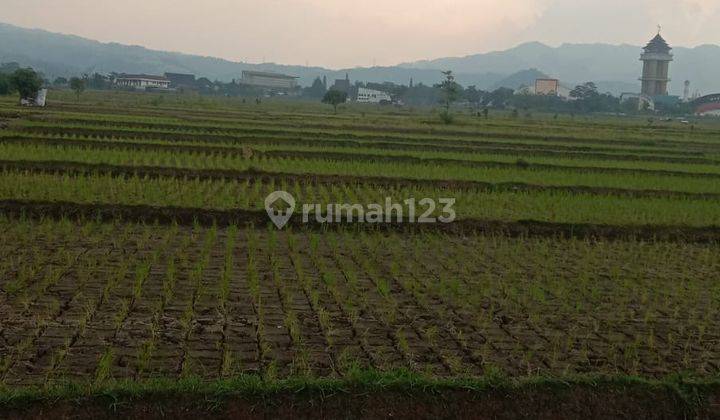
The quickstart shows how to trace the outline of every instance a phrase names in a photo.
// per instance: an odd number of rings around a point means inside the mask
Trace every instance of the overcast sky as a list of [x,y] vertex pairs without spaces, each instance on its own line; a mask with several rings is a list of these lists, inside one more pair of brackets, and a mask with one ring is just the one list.
[[527,41],[540,41],[553,45],[569,42],[593,42],[643,44],[655,34],[657,25],[662,24],[664,37],[673,45],[692,46],[711,43],[720,44],[720,0],[335,0],[0,0],[0,21],[26,27],[38,28],[100,40],[251,62],[271,61],[288,64],[307,64],[335,68],[355,66],[388,65],[421,59],[464,55],[508,48]]

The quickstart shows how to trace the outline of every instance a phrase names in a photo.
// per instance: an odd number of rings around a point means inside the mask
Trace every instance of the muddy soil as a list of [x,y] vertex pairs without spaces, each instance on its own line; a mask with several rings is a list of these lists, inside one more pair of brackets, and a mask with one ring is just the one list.
[[707,403],[698,407],[689,408],[679,401],[676,396],[665,392],[627,389],[620,391],[594,390],[581,388],[559,391],[542,389],[517,392],[503,392],[493,391],[476,393],[465,391],[448,391],[435,394],[384,392],[357,393],[353,392],[327,395],[277,395],[265,401],[253,399],[229,398],[209,408],[210,402],[188,396],[150,398],[131,401],[118,401],[112,408],[105,402],[86,400],[56,403],[6,411],[3,416],[10,419],[127,418],[147,419],[156,418],[193,419],[199,418],[238,419],[294,418],[309,419],[385,419],[389,418],[408,419],[548,419],[681,419],[685,418],[708,419],[718,418],[720,411],[717,406]]

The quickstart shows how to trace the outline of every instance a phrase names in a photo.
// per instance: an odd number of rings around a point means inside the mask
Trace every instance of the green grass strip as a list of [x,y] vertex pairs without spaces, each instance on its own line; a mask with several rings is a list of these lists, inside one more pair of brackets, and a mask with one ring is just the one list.
[[341,378],[294,377],[283,379],[267,379],[257,375],[242,375],[232,378],[207,381],[194,377],[179,379],[158,378],[143,381],[123,380],[113,380],[102,383],[60,382],[38,387],[0,387],[0,409],[26,409],[38,404],[51,405],[61,402],[98,403],[109,408],[135,401],[149,401],[160,402],[179,397],[199,401],[208,408],[217,407],[230,398],[241,398],[259,400],[268,400],[281,395],[292,395],[299,398],[337,394],[358,394],[396,392],[409,395],[425,395],[440,394],[446,391],[463,391],[480,394],[497,391],[511,394],[536,391],[558,394],[578,388],[589,388],[598,392],[609,391],[617,392],[638,391],[671,395],[682,405],[685,412],[695,412],[705,405],[709,396],[720,391],[720,378],[700,378],[678,374],[660,379],[652,379],[630,376],[577,375],[561,377],[536,376],[519,378],[512,378],[494,372],[482,377],[462,377],[438,378],[404,370],[384,371],[354,369]]

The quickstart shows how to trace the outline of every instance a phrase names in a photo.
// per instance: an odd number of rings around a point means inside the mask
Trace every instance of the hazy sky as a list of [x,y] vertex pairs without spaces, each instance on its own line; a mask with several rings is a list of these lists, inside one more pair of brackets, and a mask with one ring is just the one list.
[[564,42],[596,42],[644,44],[654,33],[659,22],[663,27],[663,34],[672,45],[692,46],[720,42],[720,0],[354,0],[0,0],[0,21],[21,26],[72,34],[94,39],[253,62],[270,61],[281,63],[318,65],[333,68],[354,66],[387,65],[419,59],[463,55],[508,48],[525,41],[541,41],[554,46]]

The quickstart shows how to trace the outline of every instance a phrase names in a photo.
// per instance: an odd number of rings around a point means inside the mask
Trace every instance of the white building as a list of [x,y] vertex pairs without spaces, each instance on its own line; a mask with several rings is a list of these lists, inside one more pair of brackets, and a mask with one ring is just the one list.
[[381,91],[363,88],[358,88],[357,99],[356,101],[359,103],[380,103],[384,101],[391,102],[392,100],[391,96],[385,92]]
[[122,87],[131,88],[139,90],[150,88],[161,89],[168,89],[171,81],[163,76],[145,75],[133,75],[123,74],[118,76],[115,82],[117,86]]

